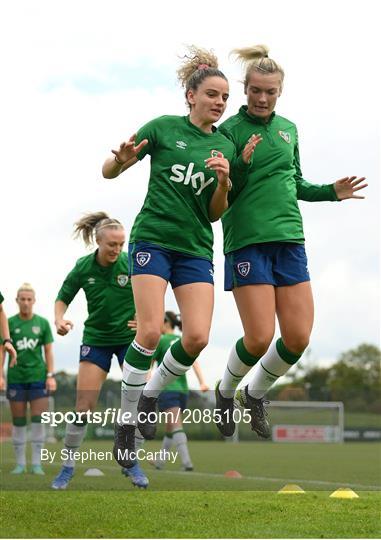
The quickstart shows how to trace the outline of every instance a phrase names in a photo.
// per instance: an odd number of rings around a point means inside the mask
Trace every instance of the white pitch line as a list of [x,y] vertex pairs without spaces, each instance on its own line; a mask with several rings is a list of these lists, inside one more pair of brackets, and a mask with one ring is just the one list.
[[[268,477],[252,476],[248,476],[242,475],[242,479],[261,481],[275,482],[298,483],[315,484],[331,486],[335,486],[339,485],[345,487],[352,487],[364,489],[381,490],[381,485],[366,485],[354,483],[346,483],[339,481],[334,482],[313,480],[301,479],[278,478]],[[192,472],[180,471],[174,471],[164,470],[162,471],[155,471],[157,472],[169,474],[192,475],[205,476],[212,477],[225,478],[224,474],[214,473],[209,473],[193,471]]]

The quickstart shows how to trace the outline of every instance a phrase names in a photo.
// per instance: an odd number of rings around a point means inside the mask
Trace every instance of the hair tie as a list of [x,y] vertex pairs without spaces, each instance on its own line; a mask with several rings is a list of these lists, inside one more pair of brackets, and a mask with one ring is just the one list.
[[202,70],[209,69],[210,66],[208,64],[202,63],[204,64],[199,64],[197,68],[198,70]]

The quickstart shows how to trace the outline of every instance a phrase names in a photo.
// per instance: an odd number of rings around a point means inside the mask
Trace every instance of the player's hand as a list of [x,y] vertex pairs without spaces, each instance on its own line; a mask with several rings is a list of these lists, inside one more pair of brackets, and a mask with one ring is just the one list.
[[2,374],[4,373],[0,374],[0,391],[5,391],[6,387],[4,374]]
[[201,392],[204,392],[202,393],[209,391],[209,386],[207,384],[203,383],[201,385],[200,383],[200,388]]
[[230,166],[229,161],[225,158],[221,152],[217,151],[212,151],[212,157],[205,160],[205,167],[212,170],[216,172],[219,185],[229,191],[231,183],[229,178]]
[[360,190],[366,188],[369,184],[364,183],[365,177],[357,178],[355,175],[350,177],[346,177],[336,181],[334,184],[336,195],[339,200],[352,199],[364,199],[364,196],[356,195],[355,193]]
[[127,323],[128,329],[129,327],[132,331],[136,332],[137,330],[137,322],[134,318],[134,320],[129,320]]
[[17,363],[17,353],[14,347],[11,342],[7,342],[3,345],[5,352],[7,352],[8,353],[10,358],[9,362],[9,366],[10,368],[14,367]]
[[47,377],[46,382],[46,390],[47,390],[49,394],[55,392],[57,388],[57,384],[55,378],[56,377]]
[[136,157],[137,155],[146,144],[148,144],[148,139],[143,139],[136,147],[135,145],[136,133],[129,138],[128,142],[122,142],[120,145],[119,150],[111,150],[112,152],[120,163],[127,163],[131,159]]
[[59,335],[64,336],[74,327],[73,323],[69,320],[60,319],[60,320],[55,321],[56,330]]
[[247,164],[250,163],[251,158],[254,151],[257,145],[263,140],[261,136],[262,135],[257,135],[253,134],[248,141],[245,147],[242,152],[242,157],[243,161]]

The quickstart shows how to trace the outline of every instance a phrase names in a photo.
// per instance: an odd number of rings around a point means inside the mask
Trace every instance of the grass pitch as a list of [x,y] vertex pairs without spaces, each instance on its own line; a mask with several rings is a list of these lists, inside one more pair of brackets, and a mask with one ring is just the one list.
[[[2,537],[7,538],[75,538],[175,538],[289,538],[376,538],[381,535],[380,516],[380,447],[379,443],[302,444],[191,442],[190,449],[195,468],[195,472],[181,472],[179,462],[159,472],[143,462],[143,467],[150,479],[150,488],[143,491],[133,487],[128,479],[121,475],[119,467],[111,461],[93,461],[77,466],[75,475],[67,491],[53,492],[49,485],[60,467],[60,462],[45,466],[46,477],[35,477],[29,474],[16,477],[9,474],[13,464],[13,453],[10,443],[2,444],[2,502],[3,512]],[[331,499],[328,495],[339,487],[349,486],[359,495],[359,499]],[[298,483],[307,493],[299,495],[278,495],[277,491],[287,483]],[[110,441],[87,441],[82,450],[110,450]],[[97,467],[105,473],[103,477],[89,477],[82,475],[89,467]],[[243,478],[225,478],[224,473],[228,470],[238,470]],[[146,450],[158,450],[160,445],[156,441],[146,445]],[[61,444],[50,445],[48,449],[60,451]]]

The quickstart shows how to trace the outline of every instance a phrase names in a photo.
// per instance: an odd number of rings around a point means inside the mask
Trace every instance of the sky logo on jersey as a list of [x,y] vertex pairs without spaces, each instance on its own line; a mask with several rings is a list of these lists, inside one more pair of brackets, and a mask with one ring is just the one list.
[[279,134],[289,145],[291,141],[291,137],[290,133],[282,131],[279,131]]
[[83,345],[81,348],[81,356],[85,357],[86,356],[88,355],[91,349],[89,346]]
[[128,276],[123,274],[121,274],[117,276],[117,280],[118,284],[122,287],[125,287],[128,282]]
[[187,143],[184,142],[184,141],[178,140],[180,141],[176,141],[176,147],[181,149],[185,150],[186,146],[187,148]]
[[16,341],[16,347],[18,351],[27,350],[33,350],[37,347],[39,339],[29,339],[25,337],[21,340]]
[[[186,167],[180,164],[174,164],[171,169],[173,175],[169,177],[171,181],[179,183],[184,183],[184,185],[188,185],[191,183],[193,188],[197,190],[195,194],[199,196],[206,187],[212,183],[216,178],[212,177],[206,180],[203,172],[198,172],[193,174],[195,164],[192,162]],[[184,175],[184,170],[186,172]]]
[[251,263],[249,262],[242,262],[237,265],[237,269],[239,273],[242,277],[247,277],[247,276],[249,273],[251,267]]
[[136,260],[139,265],[143,267],[150,261],[151,255],[150,253],[146,252],[138,252],[136,255]]

